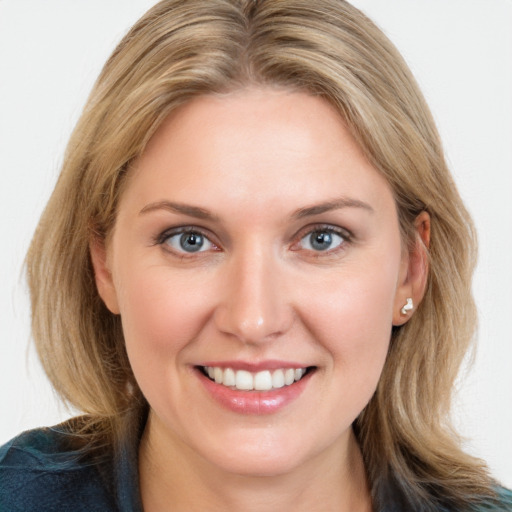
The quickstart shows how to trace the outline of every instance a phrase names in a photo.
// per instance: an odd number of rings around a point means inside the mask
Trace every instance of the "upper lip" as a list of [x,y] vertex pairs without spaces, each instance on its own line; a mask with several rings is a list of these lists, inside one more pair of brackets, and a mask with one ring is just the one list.
[[257,372],[267,370],[287,369],[291,368],[295,369],[300,368],[306,368],[312,365],[297,362],[278,360],[268,360],[257,362],[252,362],[236,360],[227,361],[223,360],[224,361],[208,361],[196,366],[207,367],[211,367],[230,368],[234,370],[245,370],[251,372]]

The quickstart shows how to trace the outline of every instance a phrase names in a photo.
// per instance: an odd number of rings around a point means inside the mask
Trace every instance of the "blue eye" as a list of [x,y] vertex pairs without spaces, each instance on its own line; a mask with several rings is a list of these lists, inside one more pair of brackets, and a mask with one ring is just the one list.
[[213,245],[204,235],[196,231],[188,231],[186,232],[177,233],[166,237],[165,242],[168,245],[174,250],[178,252],[194,253],[201,252],[211,249]]
[[316,230],[309,233],[304,237],[300,241],[302,248],[317,252],[326,251],[335,249],[341,246],[346,241],[341,235],[330,229],[319,229],[321,230]]

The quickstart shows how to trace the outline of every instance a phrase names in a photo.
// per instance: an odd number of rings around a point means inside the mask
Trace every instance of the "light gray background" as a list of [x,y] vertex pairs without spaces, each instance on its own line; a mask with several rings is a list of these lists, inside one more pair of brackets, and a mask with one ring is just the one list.
[[[480,317],[479,348],[474,365],[459,382],[454,408],[456,423],[467,440],[467,450],[487,460],[497,478],[512,488],[512,82],[512,0],[354,0],[354,4],[367,12],[400,48],[416,75],[437,120],[455,178],[476,222],[480,239],[480,259],[474,286]],[[33,348],[28,348],[30,315],[26,288],[22,275],[23,258],[39,216],[56,180],[66,141],[101,66],[125,31],[155,1],[147,0],[0,0],[0,412],[0,444],[24,429],[56,423],[71,414],[59,405],[38,365]]]

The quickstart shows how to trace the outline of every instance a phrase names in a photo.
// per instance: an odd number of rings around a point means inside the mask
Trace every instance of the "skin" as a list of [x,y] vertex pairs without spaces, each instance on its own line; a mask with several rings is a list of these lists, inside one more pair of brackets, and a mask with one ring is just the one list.
[[[220,96],[199,97],[177,110],[163,123],[130,171],[130,178],[120,201],[115,227],[107,246],[93,240],[91,251],[99,293],[112,313],[121,315],[128,354],[137,380],[152,409],[140,448],[140,482],[145,511],[161,511],[171,504],[173,510],[316,510],[320,498],[325,510],[370,511],[371,503],[361,455],[351,425],[374,393],[385,361],[392,326],[406,322],[412,313],[401,315],[400,310],[410,296],[417,305],[423,294],[427,269],[424,245],[418,242],[411,252],[404,251],[392,191],[384,178],[371,166],[335,110],[323,100],[305,93],[270,89],[247,89]],[[301,396],[271,415],[240,414],[222,407],[206,393],[194,368],[205,361],[245,361],[292,360],[314,369]],[[206,236],[202,251],[187,254],[170,228],[192,227]],[[310,232],[325,233],[332,235],[332,243],[327,250],[316,250],[310,244]],[[418,239],[428,246],[429,220],[425,213],[417,219]],[[198,218],[197,211],[177,211],[162,205],[163,201],[188,205],[208,211],[208,217]],[[328,204],[321,212],[310,207]]]

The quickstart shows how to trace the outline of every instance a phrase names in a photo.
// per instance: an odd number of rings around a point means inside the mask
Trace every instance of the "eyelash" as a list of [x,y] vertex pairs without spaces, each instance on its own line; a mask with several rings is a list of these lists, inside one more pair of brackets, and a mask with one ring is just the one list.
[[[345,250],[347,245],[353,242],[353,234],[346,229],[331,225],[325,224],[318,224],[304,227],[293,237],[296,241],[291,244],[291,251],[300,251],[299,244],[307,237],[317,233],[333,234],[338,236],[343,239],[338,246],[333,249],[319,250],[308,250],[313,258],[317,258],[335,255],[339,252]],[[156,237],[154,241],[154,245],[168,246],[167,250],[175,254],[179,252],[170,247],[168,241],[173,237],[185,234],[198,234],[209,242],[217,252],[221,250],[217,244],[212,241],[212,235],[207,232],[203,229],[196,226],[184,226],[166,230]],[[207,251],[188,252],[183,250],[178,253],[181,258],[191,258],[198,257],[199,254]]]
[[[179,227],[166,230],[157,237],[155,241],[155,245],[169,246],[166,250],[175,254],[177,251],[170,247],[168,241],[173,237],[185,234],[195,234],[199,235],[208,241],[217,251],[220,250],[217,245],[212,240],[212,236],[204,230],[195,226],[186,226],[182,227]],[[181,258],[190,258],[197,257],[195,252],[180,251],[179,254]],[[206,251],[197,251],[201,253]]]
[[346,229],[328,224],[317,224],[303,228],[294,238],[298,238],[298,241],[293,243],[292,250],[298,251],[301,247],[295,248],[301,242],[309,236],[310,237],[315,233],[326,233],[331,235],[333,234],[339,236],[342,240],[339,245],[333,249],[321,250],[309,250],[312,257],[317,258],[332,256],[337,254],[341,251],[346,250],[347,246],[353,242],[353,234]]

